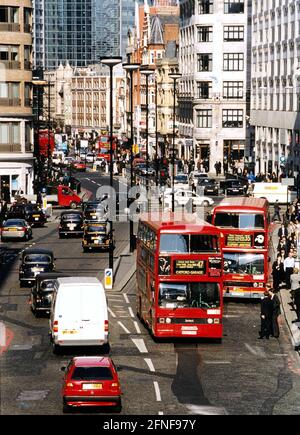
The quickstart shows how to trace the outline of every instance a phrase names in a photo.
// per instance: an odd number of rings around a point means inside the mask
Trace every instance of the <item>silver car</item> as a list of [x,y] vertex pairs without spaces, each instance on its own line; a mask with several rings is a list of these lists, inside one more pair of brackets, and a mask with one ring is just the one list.
[[7,221],[3,222],[1,230],[1,241],[3,241],[9,239],[16,239],[29,240],[32,236],[32,230],[30,225],[23,219],[8,219]]

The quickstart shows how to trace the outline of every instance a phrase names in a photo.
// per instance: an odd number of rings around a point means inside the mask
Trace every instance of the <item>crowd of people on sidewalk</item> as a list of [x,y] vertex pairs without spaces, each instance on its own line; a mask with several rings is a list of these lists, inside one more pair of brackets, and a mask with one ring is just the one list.
[[278,318],[280,314],[280,301],[277,294],[282,288],[290,291],[291,299],[290,305],[296,310],[297,317],[292,323],[300,322],[300,274],[299,270],[296,266],[297,252],[297,244],[300,243],[300,200],[295,200],[288,208],[283,216],[280,212],[282,208],[275,202],[273,219],[271,220],[280,222],[280,227],[277,234],[279,239],[277,247],[277,255],[272,267],[273,288],[269,284],[261,303],[261,329],[259,338],[269,338],[270,336],[279,337]]

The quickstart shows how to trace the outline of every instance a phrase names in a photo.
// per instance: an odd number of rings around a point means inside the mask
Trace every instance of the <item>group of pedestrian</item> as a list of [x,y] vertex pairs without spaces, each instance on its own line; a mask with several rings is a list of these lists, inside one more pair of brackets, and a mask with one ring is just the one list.
[[270,336],[278,338],[280,333],[279,332],[278,317],[281,313],[280,306],[280,301],[277,295],[271,287],[272,286],[268,286],[261,301],[261,329],[259,333],[259,340],[264,338],[269,339]]

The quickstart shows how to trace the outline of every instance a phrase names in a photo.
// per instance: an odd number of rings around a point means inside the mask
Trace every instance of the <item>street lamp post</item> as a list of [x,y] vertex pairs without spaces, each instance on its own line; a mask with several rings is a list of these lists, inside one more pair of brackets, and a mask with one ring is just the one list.
[[[141,64],[137,63],[124,63],[123,66],[124,70],[128,71],[130,75],[130,130],[131,134],[130,137],[130,183],[131,189],[133,186],[133,144],[134,140],[133,121],[133,72],[138,70]],[[130,228],[129,227],[130,235],[130,252],[134,252],[133,233],[133,221],[131,218],[129,222]],[[128,203],[127,206],[129,205]]]
[[[108,66],[110,70],[110,184],[112,190],[113,188],[113,68],[122,62],[122,57],[101,57],[100,60],[102,64]],[[113,222],[111,218],[110,223],[110,232],[109,255],[109,268],[113,270],[113,262],[114,264],[113,256],[113,252],[114,248],[113,243]]]
[[176,81],[180,79],[183,76],[179,73],[171,73],[173,74],[169,74],[169,76],[173,81],[173,140],[172,161],[172,212],[176,211],[175,210],[175,194],[174,189],[175,169],[175,138],[176,118]]
[[146,183],[147,199],[148,197],[148,191],[149,187],[148,182],[149,159],[149,76],[153,74],[154,74],[154,70],[150,69],[151,68],[144,66],[146,67],[141,68],[140,71],[146,78]]

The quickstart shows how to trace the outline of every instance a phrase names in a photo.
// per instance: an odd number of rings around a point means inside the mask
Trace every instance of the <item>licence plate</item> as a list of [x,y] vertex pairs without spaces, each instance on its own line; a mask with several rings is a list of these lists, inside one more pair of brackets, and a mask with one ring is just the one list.
[[9,228],[8,231],[13,232],[15,232],[19,230],[16,228]]
[[92,215],[92,219],[96,219],[98,217],[96,215]]
[[74,230],[75,226],[76,225],[70,224],[67,225],[70,230]]
[[32,272],[40,272],[44,270],[41,268],[34,268],[33,267]]
[[39,215],[33,215],[34,218],[39,218],[41,216]]
[[37,217],[36,216],[35,221],[38,221],[40,219]]
[[72,335],[77,333],[77,331],[75,330],[64,330],[63,329],[62,334],[67,334]]
[[88,390],[99,389],[99,390],[103,388],[103,385],[101,384],[83,384],[83,390]]

